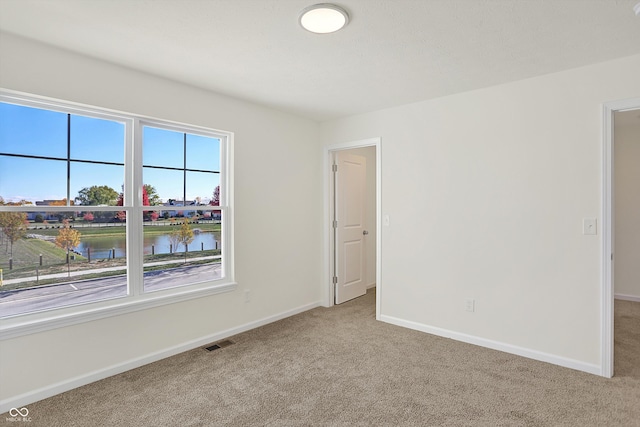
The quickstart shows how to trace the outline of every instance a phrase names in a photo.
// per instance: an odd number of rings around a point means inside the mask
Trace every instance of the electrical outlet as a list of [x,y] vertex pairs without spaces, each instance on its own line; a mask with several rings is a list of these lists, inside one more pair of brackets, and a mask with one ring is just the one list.
[[244,302],[247,303],[251,301],[251,299],[250,290],[245,290],[244,293]]
[[466,299],[465,302],[465,310],[469,312],[474,312],[475,308],[475,300],[473,299]]

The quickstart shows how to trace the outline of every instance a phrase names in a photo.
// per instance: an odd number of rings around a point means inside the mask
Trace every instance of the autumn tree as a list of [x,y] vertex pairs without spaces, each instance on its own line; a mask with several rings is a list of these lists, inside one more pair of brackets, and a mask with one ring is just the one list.
[[[220,186],[216,186],[213,193],[213,196],[210,203],[211,206],[220,206]],[[220,214],[221,210],[214,210],[213,213]]]
[[148,206],[150,205],[148,193],[146,188],[147,187],[143,185],[142,194],[142,205],[144,206]]
[[[178,246],[180,242],[180,230],[178,229],[174,229],[169,233],[168,238],[169,241],[171,246],[170,251],[172,253],[177,251]],[[174,220],[172,217],[172,222],[174,222]]]
[[10,256],[13,257],[13,245],[26,234],[28,221],[27,220],[27,214],[23,212],[0,212],[0,227],[7,241],[7,245],[10,245]]
[[[146,184],[142,188],[142,198],[143,206],[148,206],[157,204],[161,204],[160,199],[154,187],[150,185]],[[154,220],[158,218],[157,214],[153,216],[151,211],[143,211],[143,216],[144,220]],[[126,221],[126,211],[121,211],[116,214],[116,218],[120,221]],[[117,196],[116,206],[123,206],[123,202],[124,196],[122,192]],[[150,194],[152,195],[150,198]]]
[[[49,206],[74,206],[74,200],[70,200],[68,204],[66,200],[68,199],[64,198],[62,199],[49,201]],[[58,220],[58,221],[62,221],[67,218],[71,217],[68,212],[50,212],[47,214],[55,216]]]
[[153,186],[148,184],[144,184],[143,187],[144,192],[147,194],[147,201],[149,206],[157,206],[162,204],[162,201],[156,190]]
[[75,203],[78,205],[82,205],[86,206],[91,205],[93,206],[100,205],[114,206],[118,198],[118,192],[110,187],[105,185],[99,186],[94,185],[90,187],[86,187],[79,191],[78,195],[75,199]]
[[220,204],[220,186],[216,186],[214,190],[210,204],[212,206],[219,206]]
[[[120,211],[116,213],[116,219],[122,222],[126,220],[126,212],[124,211]],[[116,203],[116,206],[124,206],[124,192],[121,192],[118,196]]]
[[191,243],[194,239],[194,233],[191,227],[187,218],[185,218],[182,224],[179,229],[173,230],[170,234],[169,241],[174,241],[178,244],[182,244],[185,246],[184,257],[184,261],[186,264],[187,252],[187,245]]
[[126,220],[126,212],[124,211],[121,211],[117,212],[115,217],[118,221],[123,222]]
[[[49,202],[49,206],[67,206],[67,199],[65,198],[58,200],[53,200]],[[75,203],[72,199],[69,204],[70,206],[74,206],[76,204]]]
[[1,205],[10,206],[18,206],[33,205],[33,203],[29,201],[23,199],[17,202],[5,202],[2,196],[0,196],[0,207]]
[[69,254],[70,250],[76,248],[80,243],[80,239],[81,233],[78,231],[70,227],[69,222],[66,218],[63,222],[63,228],[59,230],[59,233],[55,240],[55,244],[62,249],[66,250],[67,257],[68,275],[70,278],[70,259]]
[[87,222],[93,222],[95,217],[94,217],[93,213],[89,212],[87,213],[85,213],[83,217],[83,220]]

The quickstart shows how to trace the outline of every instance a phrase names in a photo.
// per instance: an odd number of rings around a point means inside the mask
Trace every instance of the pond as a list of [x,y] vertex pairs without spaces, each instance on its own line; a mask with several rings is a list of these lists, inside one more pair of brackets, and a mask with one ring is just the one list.
[[[84,238],[76,249],[82,256],[87,257],[89,247],[91,252],[91,259],[102,259],[112,257],[112,250],[115,249],[115,258],[124,257],[126,253],[126,245],[124,236],[120,237],[112,237],[90,237]],[[194,239],[188,246],[190,252],[205,250],[220,249],[220,233],[212,232],[202,232],[194,235]],[[170,253],[170,244],[169,235],[153,235],[149,236],[144,236],[144,255],[158,254],[165,254]],[[174,252],[184,252],[184,245],[179,245],[178,249],[172,248]]]

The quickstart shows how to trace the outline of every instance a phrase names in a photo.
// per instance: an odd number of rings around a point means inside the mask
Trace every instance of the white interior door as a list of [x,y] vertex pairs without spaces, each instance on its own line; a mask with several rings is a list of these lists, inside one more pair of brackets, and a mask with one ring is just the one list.
[[365,253],[366,225],[366,158],[343,151],[336,151],[334,161],[334,243],[334,267],[335,303],[339,304],[362,295],[366,293],[365,265],[366,259]]

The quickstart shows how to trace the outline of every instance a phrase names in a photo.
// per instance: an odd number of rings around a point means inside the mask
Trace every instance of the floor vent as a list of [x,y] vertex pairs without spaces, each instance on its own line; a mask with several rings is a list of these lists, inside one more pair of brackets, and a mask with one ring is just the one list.
[[219,342],[218,342],[209,346],[205,347],[206,350],[211,351],[230,346],[231,345],[235,343],[229,340],[224,340]]

